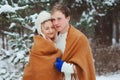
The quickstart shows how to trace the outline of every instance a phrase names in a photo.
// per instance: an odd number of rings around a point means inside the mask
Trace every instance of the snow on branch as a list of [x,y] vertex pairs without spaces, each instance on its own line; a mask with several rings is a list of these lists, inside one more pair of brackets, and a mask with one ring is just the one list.
[[25,9],[27,6],[28,8],[28,5],[20,7],[16,6],[17,7],[13,7],[8,4],[4,4],[6,5],[1,6],[0,10],[0,14],[4,12],[7,13],[5,12],[14,13],[18,10]]

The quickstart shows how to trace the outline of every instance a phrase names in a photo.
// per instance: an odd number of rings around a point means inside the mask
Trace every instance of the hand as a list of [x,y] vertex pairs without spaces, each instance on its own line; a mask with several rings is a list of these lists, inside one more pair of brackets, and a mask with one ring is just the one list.
[[55,65],[56,69],[61,72],[62,64],[63,66],[64,61],[60,60],[62,59],[58,57],[56,60]]
[[53,43],[53,40],[47,37],[46,38],[47,40]]

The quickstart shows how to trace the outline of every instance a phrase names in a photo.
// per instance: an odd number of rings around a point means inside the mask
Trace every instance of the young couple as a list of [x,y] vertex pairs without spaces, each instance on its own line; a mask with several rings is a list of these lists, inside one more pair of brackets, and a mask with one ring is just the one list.
[[76,29],[69,23],[70,19],[70,12],[69,8],[63,5],[59,4],[55,4],[52,9],[51,12],[51,14],[45,11],[43,11],[39,14],[37,19],[35,23],[36,27],[37,27],[37,31],[39,35],[36,35],[34,38],[34,44],[31,49],[30,52],[30,57],[29,62],[26,66],[24,71],[23,80],[96,80],[95,75],[95,73],[93,59],[90,46],[89,45],[88,41],[85,35]]

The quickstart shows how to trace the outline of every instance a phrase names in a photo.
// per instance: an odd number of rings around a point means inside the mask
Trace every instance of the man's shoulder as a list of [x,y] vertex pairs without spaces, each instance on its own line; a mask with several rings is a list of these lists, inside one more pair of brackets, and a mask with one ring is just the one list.
[[70,40],[73,41],[71,40],[76,41],[78,42],[83,41],[87,42],[88,40],[86,35],[74,27],[72,26],[70,30],[69,29],[68,39],[72,39]]
[[78,37],[85,36],[84,33],[79,30],[73,26],[69,27],[71,28],[70,31],[71,36]]

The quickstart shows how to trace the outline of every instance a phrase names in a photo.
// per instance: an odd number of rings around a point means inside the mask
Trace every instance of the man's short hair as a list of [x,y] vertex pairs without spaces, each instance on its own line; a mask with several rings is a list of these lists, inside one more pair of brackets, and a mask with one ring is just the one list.
[[51,12],[52,15],[55,11],[61,11],[65,16],[66,17],[70,16],[71,15],[71,11],[70,10],[66,5],[58,3],[57,3],[52,7]]

